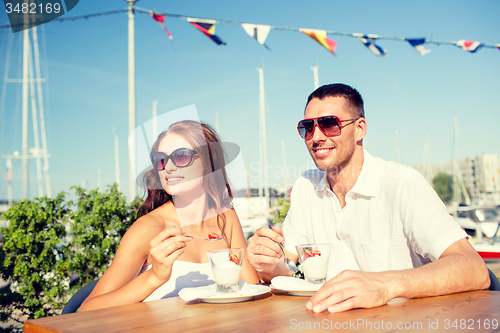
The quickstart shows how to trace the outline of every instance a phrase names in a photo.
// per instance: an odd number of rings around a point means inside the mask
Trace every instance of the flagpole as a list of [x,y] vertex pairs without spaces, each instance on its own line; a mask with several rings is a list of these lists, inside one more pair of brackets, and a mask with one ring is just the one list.
[[12,172],[12,161],[10,157],[9,158],[8,156],[6,165],[7,167],[8,179],[6,179],[8,183],[8,206],[10,207],[12,204],[13,197]]
[[115,156],[115,182],[117,183],[118,187],[119,189],[120,187],[120,176],[119,157],[119,144],[118,135],[115,128],[113,128],[114,136]]
[[430,160],[430,146],[429,129],[426,129],[425,143],[424,148],[423,168],[422,174],[423,173],[424,178],[426,178],[427,179],[429,174],[428,169],[428,164]]
[[29,29],[25,29],[23,33],[23,63],[22,106],[22,144],[23,178],[23,198],[26,199],[28,198],[28,72],[29,42]]
[[318,71],[318,66],[316,65],[309,68],[313,71],[314,79],[314,87],[315,91],[319,86]]
[[97,187],[99,192],[103,191],[102,190],[102,185],[101,180],[102,182],[101,173],[101,169],[99,166],[97,169]]
[[284,190],[286,196],[288,193],[287,188],[288,190],[288,173],[286,159],[285,146],[285,142],[283,139],[281,142],[282,154],[282,156],[284,172],[283,171],[284,177]]
[[[134,6],[135,0],[125,0],[129,3],[128,18],[128,101],[129,135],[133,132],[136,126],[136,103],[135,96],[136,98],[135,83],[135,33]],[[130,150],[131,154],[130,158],[129,177],[129,189],[130,201],[134,200],[136,193],[136,187],[135,176],[133,171],[136,164],[136,147],[135,136],[131,136],[129,139]]]
[[261,184],[259,185],[263,186],[263,196],[266,197],[267,205],[269,201],[269,197],[268,180],[266,176],[267,166],[267,146],[266,131],[265,108],[265,101],[264,84],[264,80],[263,67],[257,68],[259,75],[260,105],[260,140],[261,154],[262,160],[260,170],[261,168],[261,176],[260,174]]

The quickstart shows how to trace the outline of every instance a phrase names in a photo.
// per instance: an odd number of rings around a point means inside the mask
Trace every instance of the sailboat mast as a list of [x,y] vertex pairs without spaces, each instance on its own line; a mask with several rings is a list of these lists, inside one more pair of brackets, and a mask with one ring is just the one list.
[[36,78],[39,108],[40,124],[42,144],[42,150],[44,161],[43,169],[45,177],[46,185],[46,193],[47,197],[51,198],[51,189],[49,169],[48,153],[48,149],[46,135],[45,123],[43,103],[43,97],[41,85],[42,80],[41,77],[39,57],[39,51],[37,33],[37,27],[32,27],[33,35],[33,42],[34,48],[35,66]]
[[25,29],[23,33],[23,66],[22,101],[22,150],[23,172],[23,198],[26,199],[28,198],[28,76],[29,72],[28,68],[29,50],[30,46],[29,41],[29,30]]
[[120,187],[120,175],[119,156],[119,144],[118,135],[115,128],[113,128],[114,136],[115,156],[115,182],[117,183],[118,187],[119,189]]
[[260,104],[260,136],[261,148],[262,160],[260,169],[261,169],[260,177],[261,181],[261,186],[263,186],[263,196],[269,199],[269,192],[267,180],[265,173],[267,169],[267,146],[266,131],[265,108],[264,78],[263,69],[264,68],[260,67],[258,68],[259,76]]
[[423,165],[423,175],[426,180],[429,174],[428,169],[428,164],[430,160],[430,144],[429,131],[430,130],[426,129],[426,137],[424,146]]
[[287,194],[288,186],[289,182],[288,177],[288,172],[286,160],[285,146],[285,142],[283,139],[281,142],[282,150],[282,154],[284,173],[283,171],[284,177],[284,186],[285,194]]
[[457,115],[454,115],[454,130],[455,138],[454,136],[455,146],[454,161],[453,165],[454,173],[456,180],[454,183],[454,201],[457,205],[461,200],[461,194],[463,194],[465,202],[469,206],[471,203],[470,198],[467,192],[462,176],[459,165],[459,160],[458,131],[458,119]]
[[309,68],[313,71],[314,81],[314,87],[315,91],[319,86],[318,71],[318,66],[316,65]]
[[[39,140],[38,125],[37,106],[35,92],[34,82],[36,79],[34,78],[33,67],[32,53],[30,49],[29,56],[29,61],[28,65],[29,71],[29,82],[30,86],[29,90],[31,99],[32,119],[33,126],[34,142],[33,156],[36,160],[37,173],[38,191],[38,196],[41,197],[43,196],[43,188],[41,164],[41,154]],[[33,36],[35,33],[33,31]]]
[[[129,131],[129,135],[133,132],[136,126],[136,102],[135,98],[136,94],[135,85],[135,25],[134,4],[136,0],[127,0],[129,5],[128,14],[128,109]],[[130,158],[131,163],[129,169],[129,200],[133,201],[136,195],[136,185],[135,176],[133,171],[136,167],[136,139],[134,134],[129,139],[129,143],[131,155]]]

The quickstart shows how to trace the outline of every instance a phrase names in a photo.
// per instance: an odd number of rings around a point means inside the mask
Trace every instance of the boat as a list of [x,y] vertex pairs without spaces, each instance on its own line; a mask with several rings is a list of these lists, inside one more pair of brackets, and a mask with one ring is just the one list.
[[485,261],[496,261],[500,260],[500,237],[498,237],[500,226],[500,210],[499,206],[489,205],[478,205],[474,206],[460,206],[448,208],[450,213],[458,224],[464,229],[469,236],[469,241],[474,248]]

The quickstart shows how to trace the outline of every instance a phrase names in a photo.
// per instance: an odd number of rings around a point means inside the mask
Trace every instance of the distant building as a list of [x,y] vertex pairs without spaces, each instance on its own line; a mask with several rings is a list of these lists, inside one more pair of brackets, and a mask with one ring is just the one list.
[[[500,196],[500,154],[483,154],[477,157],[471,157],[464,159],[458,161],[458,169],[464,184],[468,191],[471,198],[489,197],[489,201],[494,201],[498,203]],[[436,163],[425,166],[419,166],[415,167],[426,179],[432,186],[432,180],[438,173],[442,172],[450,175],[454,174],[453,160],[448,162]]]
[[481,179],[483,182],[482,186],[482,190],[487,193],[494,193],[500,190],[500,181],[499,177],[500,173],[499,166],[499,156],[496,154],[484,154],[479,157],[479,168],[481,172]]

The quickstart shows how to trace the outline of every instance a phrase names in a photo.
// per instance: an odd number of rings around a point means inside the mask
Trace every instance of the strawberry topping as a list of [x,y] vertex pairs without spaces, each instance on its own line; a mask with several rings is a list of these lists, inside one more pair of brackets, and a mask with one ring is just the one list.
[[317,250],[306,250],[305,255],[306,258],[318,256],[321,256],[321,251]]
[[209,233],[208,236],[209,239],[215,239],[219,238],[219,235],[216,233]]

